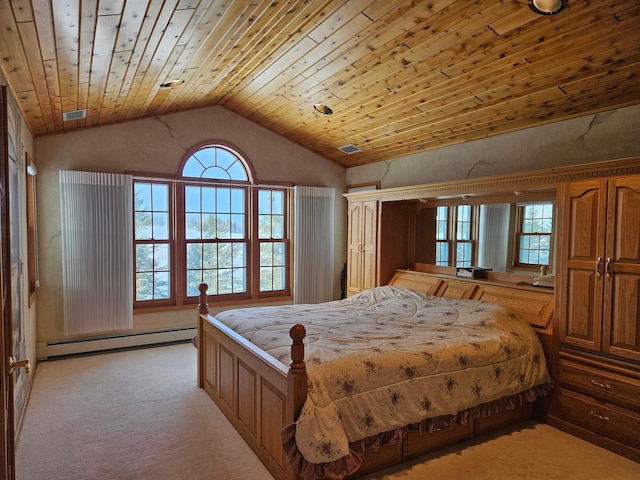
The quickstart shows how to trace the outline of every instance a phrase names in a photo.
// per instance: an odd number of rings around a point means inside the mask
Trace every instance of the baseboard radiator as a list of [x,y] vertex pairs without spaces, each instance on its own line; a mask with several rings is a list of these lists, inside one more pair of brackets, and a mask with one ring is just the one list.
[[187,327],[158,331],[129,333],[116,335],[84,338],[78,339],[43,342],[38,343],[36,347],[38,360],[45,360],[54,357],[87,353],[92,353],[111,350],[137,347],[191,340],[197,333],[197,327]]

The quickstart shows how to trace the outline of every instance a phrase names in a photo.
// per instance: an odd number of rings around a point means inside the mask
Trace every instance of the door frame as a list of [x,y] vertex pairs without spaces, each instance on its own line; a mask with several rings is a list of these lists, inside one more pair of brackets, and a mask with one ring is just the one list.
[[15,449],[13,376],[9,373],[8,358],[13,352],[10,280],[9,231],[9,204],[8,145],[8,138],[7,87],[0,84],[0,264],[0,292],[2,296],[0,304],[3,324],[0,335],[0,390],[2,414],[0,421],[3,433],[0,437],[0,480],[15,480]]

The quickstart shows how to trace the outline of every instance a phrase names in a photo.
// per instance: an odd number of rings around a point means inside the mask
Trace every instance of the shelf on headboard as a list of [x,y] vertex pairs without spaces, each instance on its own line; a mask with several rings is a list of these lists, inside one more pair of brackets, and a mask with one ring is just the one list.
[[396,286],[408,288],[434,295],[449,298],[472,299],[496,303],[508,307],[518,313],[534,327],[545,330],[549,325],[554,313],[554,290],[505,283],[501,283],[478,279],[470,279],[426,273],[409,270],[397,270],[389,284]]

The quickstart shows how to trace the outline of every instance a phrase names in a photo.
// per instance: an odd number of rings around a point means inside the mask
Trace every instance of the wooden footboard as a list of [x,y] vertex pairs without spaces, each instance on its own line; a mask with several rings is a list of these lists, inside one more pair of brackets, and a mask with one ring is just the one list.
[[306,331],[299,325],[292,327],[290,334],[293,340],[292,351],[292,362],[289,369],[208,314],[206,293],[208,286],[201,283],[198,324],[198,386],[205,390],[267,468],[277,480],[291,480],[297,478],[290,469],[282,448],[281,430],[296,419],[306,398],[307,387],[303,339]]

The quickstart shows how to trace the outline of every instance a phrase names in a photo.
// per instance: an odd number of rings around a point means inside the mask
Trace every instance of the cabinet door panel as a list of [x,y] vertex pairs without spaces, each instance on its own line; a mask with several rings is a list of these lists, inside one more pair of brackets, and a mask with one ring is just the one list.
[[362,277],[362,256],[361,251],[362,235],[363,213],[363,207],[362,202],[349,202],[348,234],[347,243],[348,241],[347,260],[347,296],[350,296],[361,291]]
[[596,257],[603,255],[604,249],[604,228],[606,196],[604,194],[604,182],[596,181],[579,182],[570,186],[568,202],[569,214],[569,239],[568,258],[569,262],[589,262],[590,266],[595,266]]
[[640,178],[635,176],[612,179],[609,183],[608,195],[606,255],[607,259],[604,296],[604,351],[618,356],[640,361],[640,298]]
[[566,223],[559,235],[562,242],[563,257],[560,266],[561,285],[557,292],[561,303],[559,310],[562,320],[559,327],[561,341],[587,349],[600,350],[602,341],[602,317],[604,268],[606,208],[606,182],[599,180],[588,180],[569,184],[565,186],[562,206]]
[[376,268],[377,242],[377,202],[372,201],[370,202],[365,202],[363,206],[363,223],[362,246],[362,290],[375,287],[377,283]]
[[566,308],[566,320],[563,334],[565,342],[585,348],[594,349],[599,349],[601,342],[601,312],[602,304],[600,300],[602,297],[595,290],[601,288],[601,283],[593,270],[587,270],[571,269],[568,273]]

